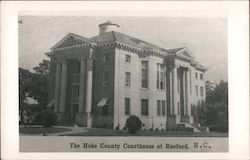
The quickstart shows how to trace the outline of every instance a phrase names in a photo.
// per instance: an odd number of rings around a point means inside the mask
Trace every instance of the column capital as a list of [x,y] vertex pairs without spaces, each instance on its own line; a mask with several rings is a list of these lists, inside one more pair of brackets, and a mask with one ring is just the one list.
[[90,52],[88,58],[89,59],[93,59],[93,48],[90,48]]

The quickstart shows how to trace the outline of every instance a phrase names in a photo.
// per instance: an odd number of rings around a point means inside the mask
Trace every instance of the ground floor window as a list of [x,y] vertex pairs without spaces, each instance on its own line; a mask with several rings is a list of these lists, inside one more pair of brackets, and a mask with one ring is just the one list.
[[165,116],[166,112],[166,108],[164,107],[166,107],[165,102],[164,100],[157,100],[157,115],[160,116]]
[[141,115],[144,116],[148,116],[148,100],[146,99],[142,99],[141,102]]
[[159,100],[157,100],[157,115],[160,116],[161,114],[161,101]]
[[130,115],[130,98],[125,98],[125,115]]
[[102,108],[102,114],[103,116],[107,116],[108,114],[108,105],[104,105]]
[[165,101],[163,99],[162,104],[162,116],[165,116],[165,109],[166,111],[165,106]]

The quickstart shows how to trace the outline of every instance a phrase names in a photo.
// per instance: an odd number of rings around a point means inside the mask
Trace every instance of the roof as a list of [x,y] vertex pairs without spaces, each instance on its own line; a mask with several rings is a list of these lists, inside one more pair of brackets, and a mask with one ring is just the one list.
[[72,43],[68,45],[78,44],[85,43],[89,43],[94,42],[90,39],[79,35],[72,33],[67,34],[62,40],[61,40],[53,46],[52,45],[51,50],[62,47],[65,47],[63,46],[66,41],[70,39],[74,39],[76,41],[74,42],[70,42]]
[[[173,49],[165,49],[156,45],[139,39],[131,36],[114,31],[110,31],[110,32],[90,38],[88,38],[72,33],[70,33],[67,35],[60,41],[51,48],[52,50],[65,47],[82,44],[88,44],[93,43],[99,45],[97,44],[108,43],[113,43],[117,42],[119,43],[126,44],[133,47],[148,50],[154,50],[159,51],[164,54],[170,53],[175,54],[178,56],[183,56],[189,59],[193,57],[191,53],[188,51],[186,47],[177,48]],[[108,23],[112,23],[110,22],[105,22]],[[67,43],[68,40],[68,45]]]
[[153,49],[164,52],[167,52],[167,50],[151,43],[135,38],[131,36],[114,31],[110,31],[112,32],[108,32],[102,35],[99,35],[91,38],[91,40],[95,41],[97,43],[117,42],[124,43],[132,46],[135,47],[143,49]]
[[184,49],[186,49],[186,47],[182,47],[180,48],[168,49],[168,51],[167,49],[168,53],[175,53]]

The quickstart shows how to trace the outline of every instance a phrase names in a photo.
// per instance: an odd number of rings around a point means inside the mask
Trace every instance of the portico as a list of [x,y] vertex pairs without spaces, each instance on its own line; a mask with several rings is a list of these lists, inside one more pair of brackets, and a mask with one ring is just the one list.
[[[61,122],[65,121],[65,117],[67,117],[66,119],[72,122],[82,124],[87,126],[85,127],[91,128],[92,126],[91,105],[92,107],[92,96],[93,64],[93,57],[92,59],[93,49],[89,47],[88,57],[81,57],[72,59],[72,58],[65,57],[64,58],[62,54],[59,60],[59,57],[55,63],[56,68],[55,75],[55,82],[54,95],[55,99],[54,106],[54,110],[58,116],[58,121]],[[60,61],[61,58],[64,61]]]

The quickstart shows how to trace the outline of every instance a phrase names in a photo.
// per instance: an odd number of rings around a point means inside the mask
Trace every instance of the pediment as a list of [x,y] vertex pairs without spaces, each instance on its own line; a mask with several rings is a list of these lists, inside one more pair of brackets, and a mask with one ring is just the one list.
[[60,41],[52,47],[51,46],[51,50],[57,49],[65,47],[67,47],[75,45],[87,43],[89,42],[87,38],[82,37],[71,33],[70,33],[67,35]]
[[194,59],[194,57],[190,51],[186,48],[182,48],[184,49],[178,51],[176,54],[177,56],[190,59]]

